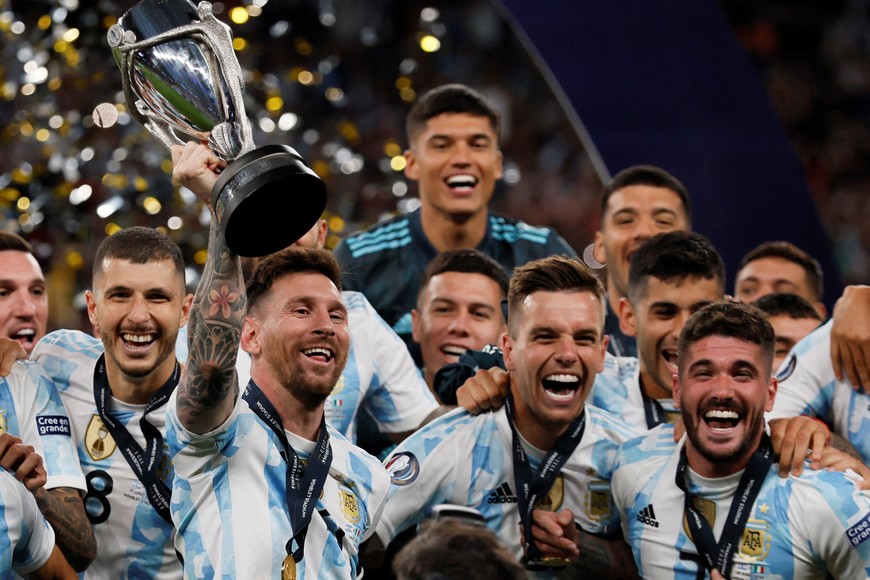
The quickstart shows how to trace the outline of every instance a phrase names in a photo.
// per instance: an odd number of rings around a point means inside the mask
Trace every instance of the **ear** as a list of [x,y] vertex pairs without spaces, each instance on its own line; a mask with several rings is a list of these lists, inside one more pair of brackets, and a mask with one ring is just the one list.
[[637,336],[636,325],[636,317],[632,306],[626,297],[622,297],[618,305],[618,313],[620,325],[620,328],[624,334],[635,337]]
[[593,248],[593,257],[601,264],[606,265],[606,259],[604,245],[604,235],[600,230],[595,233],[594,237]]
[[404,171],[405,176],[409,179],[414,180],[418,180],[419,176],[419,173],[415,157],[411,149],[406,149],[403,155],[406,161],[406,165]]
[[186,326],[189,320],[191,310],[194,297],[194,293],[188,293],[184,298],[182,302],[182,307],[181,316],[179,322],[179,328]]
[[770,412],[772,410],[778,389],[778,382],[775,377],[771,377],[767,388],[768,392],[768,401],[765,410],[766,412]]
[[674,407],[677,409],[680,409],[680,387],[678,374],[674,374],[672,377],[672,394]]
[[599,364],[596,372],[599,373],[603,372],[607,355],[607,348],[609,343],[610,335],[604,335],[601,342],[600,364]]
[[416,309],[411,309],[412,334],[412,338],[414,342],[419,344],[421,342],[422,334],[423,334],[422,323],[420,319],[420,315]]
[[509,371],[515,370],[515,367],[513,359],[513,343],[507,331],[501,337],[501,346],[506,369]]
[[496,162],[494,175],[495,179],[501,179],[503,176],[503,154],[501,150],[498,150],[497,155],[497,162]]
[[95,329],[98,328],[97,316],[95,311],[96,309],[96,302],[95,297],[92,291],[88,290],[85,295],[86,299],[87,307],[87,312],[90,323],[94,326]]
[[253,357],[261,352],[260,339],[260,335],[261,327],[259,322],[251,316],[246,316],[243,323],[240,340],[240,345],[242,349]]
[[320,218],[315,226],[317,234],[316,239],[316,246],[318,249],[322,249],[325,247],[328,230],[328,222],[324,219]]

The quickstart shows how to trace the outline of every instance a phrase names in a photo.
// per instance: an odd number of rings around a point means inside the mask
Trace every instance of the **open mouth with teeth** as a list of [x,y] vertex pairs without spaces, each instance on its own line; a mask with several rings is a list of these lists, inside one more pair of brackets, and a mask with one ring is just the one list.
[[318,362],[327,363],[332,361],[335,357],[334,352],[330,349],[322,347],[312,347],[314,348],[309,348],[302,351],[305,356]]
[[472,190],[477,185],[478,181],[476,177],[469,175],[461,174],[463,175],[454,175],[449,177],[445,180],[447,185],[454,191],[459,192],[464,192]]
[[703,418],[706,424],[714,431],[727,431],[735,428],[739,423],[741,419],[741,415],[737,411],[729,409],[711,409],[704,413]]
[[14,333],[12,333],[10,337],[14,340],[24,343],[28,343],[33,341],[35,337],[35,330],[31,328],[25,328],[21,329]]
[[460,359],[461,355],[465,353],[469,349],[456,345],[446,345],[441,348],[441,352],[446,358],[452,362],[456,362]]
[[670,372],[674,374],[678,373],[677,358],[677,351],[674,349],[662,349],[661,355],[664,360],[665,364]]
[[125,346],[129,350],[145,350],[153,344],[156,340],[156,335],[149,333],[122,333],[121,336]]
[[543,378],[542,383],[544,390],[548,397],[556,401],[566,401],[571,400],[581,385],[581,380],[577,375],[569,374],[552,374]]

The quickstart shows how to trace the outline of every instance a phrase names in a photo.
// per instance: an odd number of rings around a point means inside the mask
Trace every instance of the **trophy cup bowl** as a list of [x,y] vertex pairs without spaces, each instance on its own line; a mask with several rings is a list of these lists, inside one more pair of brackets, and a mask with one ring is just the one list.
[[121,71],[124,94],[130,114],[167,147],[193,139],[206,142],[214,154],[228,162],[211,193],[212,205],[229,248],[238,255],[248,257],[263,256],[284,248],[302,237],[320,217],[326,205],[326,186],[290,146],[272,144],[255,148],[243,103],[244,85],[241,68],[233,50],[230,28],[215,18],[209,1],[194,6],[190,0],[142,0],[125,13],[108,31],[107,39]]

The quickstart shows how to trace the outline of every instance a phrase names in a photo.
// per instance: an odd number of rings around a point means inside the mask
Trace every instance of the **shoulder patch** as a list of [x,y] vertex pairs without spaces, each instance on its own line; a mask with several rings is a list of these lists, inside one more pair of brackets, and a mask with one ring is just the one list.
[[404,486],[411,484],[418,477],[420,470],[419,462],[413,453],[407,452],[400,452],[389,459],[385,466],[391,478],[391,482],[395,485]]
[[796,367],[797,363],[797,358],[795,354],[791,353],[783,364],[781,364],[779,372],[778,372],[775,377],[779,383],[789,378],[794,371]]
[[845,531],[850,543],[854,548],[865,542],[870,536],[870,513],[854,525]]

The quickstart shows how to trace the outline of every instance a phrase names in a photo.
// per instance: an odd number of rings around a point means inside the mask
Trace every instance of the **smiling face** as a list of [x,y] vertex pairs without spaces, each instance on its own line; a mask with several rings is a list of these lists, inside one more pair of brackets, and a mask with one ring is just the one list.
[[588,291],[566,292],[537,291],[527,296],[517,311],[519,320],[513,320],[511,336],[504,336],[503,347],[506,367],[510,372],[510,385],[515,398],[517,428],[530,443],[542,449],[549,449],[554,441],[582,411],[596,374],[602,370],[607,341],[602,335],[603,320],[602,303],[595,295]]
[[422,131],[416,134],[405,156],[407,162],[405,173],[408,178],[418,181],[419,193],[424,211],[441,213],[453,220],[466,220],[485,211],[494,191],[496,181],[502,177],[502,154],[498,147],[498,138],[487,117],[461,113],[444,113],[429,119]]
[[703,306],[723,298],[720,283],[716,278],[707,279],[695,277],[665,282],[653,276],[648,276],[645,290],[633,303],[624,297],[620,303],[620,322],[622,330],[628,335],[637,337],[638,355],[642,380],[646,393],[653,398],[660,399],[670,398],[672,394],[673,376],[676,372],[677,347],[679,335],[689,316]]
[[339,290],[331,280],[322,274],[313,272],[300,272],[285,275],[277,279],[247,318],[243,332],[242,347],[253,356],[251,375],[257,382],[274,381],[284,388],[291,396],[310,409],[320,406],[333,389],[346,363],[350,341],[346,310]]
[[601,219],[601,228],[595,235],[594,254],[596,259],[607,266],[607,291],[619,298],[626,295],[627,291],[629,266],[631,255],[643,241],[657,234],[677,230],[689,230],[689,221],[684,207],[677,193],[669,189],[644,185],[630,185],[613,192],[608,199],[606,212]]
[[29,355],[37,342],[45,335],[48,316],[48,298],[45,279],[37,261],[30,253],[14,250],[0,251],[0,335],[11,338],[19,342]]
[[179,328],[187,322],[192,296],[186,295],[183,276],[169,258],[139,265],[120,258],[106,258],[93,278],[93,290],[86,294],[89,318],[104,345],[110,382],[114,389],[122,388],[121,381],[144,383],[159,388],[175,368],[175,343]]
[[418,308],[412,311],[412,332],[414,340],[420,344],[427,383],[431,386],[436,372],[446,365],[457,361],[466,350],[479,350],[488,344],[498,344],[505,329],[505,323],[500,306],[503,296],[501,288],[495,280],[483,274],[450,271],[433,276],[418,298]]
[[818,301],[815,293],[811,286],[804,269],[798,263],[776,256],[768,256],[752,260],[737,273],[735,285],[735,296],[748,303],[755,301],[764,296],[777,292],[794,294],[800,296],[815,305]]
[[712,335],[701,339],[689,346],[680,365],[679,377],[674,380],[674,399],[681,408],[688,438],[686,449],[689,466],[700,475],[707,477],[723,477],[743,469],[759,443],[764,425],[763,412],[771,410],[776,392],[776,380],[771,377],[771,359],[763,355],[761,346],[737,338]]

